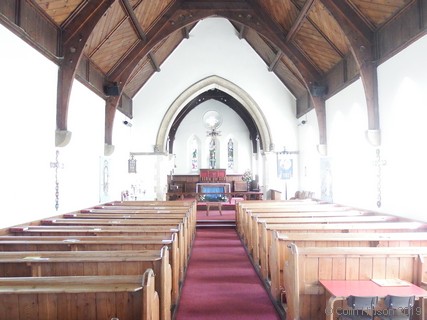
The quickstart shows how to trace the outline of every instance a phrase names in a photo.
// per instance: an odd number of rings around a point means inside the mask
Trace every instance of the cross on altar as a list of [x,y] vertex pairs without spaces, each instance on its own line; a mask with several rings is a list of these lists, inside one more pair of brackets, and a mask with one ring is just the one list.
[[380,208],[382,204],[381,201],[381,184],[382,172],[381,172],[383,165],[384,167],[387,163],[386,160],[381,159],[381,155],[380,150],[378,147],[376,150],[376,158],[374,162],[374,166],[376,166],[377,170],[377,207]]
[[56,150],[56,161],[54,162],[50,162],[50,167],[55,169],[55,206],[56,212],[59,208],[59,187],[58,170],[64,168],[64,164],[59,162],[59,150]]

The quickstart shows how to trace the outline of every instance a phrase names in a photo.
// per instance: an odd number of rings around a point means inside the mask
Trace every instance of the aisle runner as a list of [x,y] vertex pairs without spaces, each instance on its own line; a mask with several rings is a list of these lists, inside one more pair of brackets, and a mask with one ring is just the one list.
[[231,319],[235,320],[256,319],[266,320],[271,319],[280,319],[273,306],[242,245],[234,229],[206,229],[197,231],[196,237],[178,310],[176,316],[176,320],[199,319],[220,319],[224,320]]

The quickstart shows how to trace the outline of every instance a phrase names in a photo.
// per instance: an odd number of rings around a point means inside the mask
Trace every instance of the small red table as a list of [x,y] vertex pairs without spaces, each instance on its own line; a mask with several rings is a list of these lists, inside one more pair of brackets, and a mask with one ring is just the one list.
[[345,300],[349,295],[360,296],[376,296],[379,298],[384,298],[388,295],[407,296],[414,296],[418,299],[420,299],[421,312],[421,319],[425,320],[426,314],[425,316],[426,310],[424,310],[424,300],[427,296],[427,291],[413,284],[409,284],[404,286],[380,285],[371,280],[320,280],[321,284],[330,295],[325,311],[326,315],[326,319],[334,319],[334,311],[333,313],[334,302],[338,300]]

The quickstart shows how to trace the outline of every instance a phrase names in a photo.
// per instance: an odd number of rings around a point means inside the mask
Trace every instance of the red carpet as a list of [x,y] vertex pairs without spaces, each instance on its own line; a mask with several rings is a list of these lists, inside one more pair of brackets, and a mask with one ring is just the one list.
[[254,319],[266,320],[271,319],[280,319],[270,299],[254,269],[234,229],[204,229],[197,231],[196,237],[180,301],[176,315],[175,320],[200,319],[220,319],[224,320],[231,319],[235,320]]

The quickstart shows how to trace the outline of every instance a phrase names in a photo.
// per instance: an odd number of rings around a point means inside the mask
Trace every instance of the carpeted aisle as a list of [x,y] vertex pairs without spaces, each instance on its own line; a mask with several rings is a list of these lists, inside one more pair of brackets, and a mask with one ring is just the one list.
[[198,229],[180,301],[176,315],[175,320],[200,319],[220,319],[224,320],[231,319],[235,320],[254,319],[280,319],[249,259],[234,229],[220,228],[222,229]]

